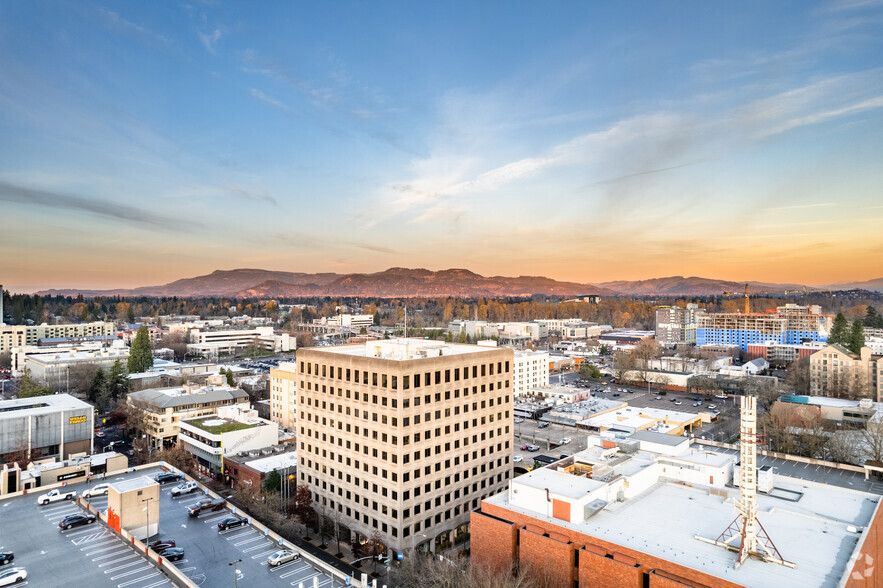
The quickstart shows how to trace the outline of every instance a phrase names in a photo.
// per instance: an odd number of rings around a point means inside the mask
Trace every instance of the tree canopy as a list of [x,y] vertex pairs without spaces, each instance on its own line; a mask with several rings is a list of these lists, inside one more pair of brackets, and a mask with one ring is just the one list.
[[848,344],[849,330],[848,322],[844,314],[840,312],[835,317],[831,331],[828,338],[828,344],[840,344],[845,346]]
[[132,344],[128,361],[128,369],[129,373],[138,373],[143,372],[153,366],[153,358],[148,329],[146,325],[141,325]]

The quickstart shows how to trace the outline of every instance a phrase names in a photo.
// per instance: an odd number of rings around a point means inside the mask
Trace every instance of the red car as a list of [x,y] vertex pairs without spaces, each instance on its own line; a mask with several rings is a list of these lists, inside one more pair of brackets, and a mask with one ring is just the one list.
[[527,444],[520,446],[520,450],[528,450],[529,447],[531,447]]

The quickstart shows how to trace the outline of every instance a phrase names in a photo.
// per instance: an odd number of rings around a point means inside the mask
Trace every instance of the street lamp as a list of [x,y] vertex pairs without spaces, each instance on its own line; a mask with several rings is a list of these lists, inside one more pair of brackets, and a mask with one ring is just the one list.
[[420,534],[416,534],[412,535],[412,552],[416,552],[415,541],[416,536],[420,536],[424,538],[428,538],[429,537],[422,533],[418,533]]
[[237,586],[237,583],[239,571],[235,566],[237,566],[235,565],[243,560],[241,558],[228,563],[228,565],[233,568],[234,582],[234,588],[238,587]]
[[146,520],[147,518],[146,539],[145,543],[149,543],[150,534],[149,519],[149,507],[150,501],[154,500],[153,496],[148,498],[142,499],[142,503],[146,503],[146,507],[142,510],[147,513]]

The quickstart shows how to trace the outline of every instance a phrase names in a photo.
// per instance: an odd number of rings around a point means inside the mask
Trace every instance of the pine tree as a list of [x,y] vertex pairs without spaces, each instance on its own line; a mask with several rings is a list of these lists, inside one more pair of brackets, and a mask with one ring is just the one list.
[[865,345],[865,338],[863,325],[861,321],[857,320],[853,322],[846,345],[853,353],[860,353],[861,348]]
[[232,370],[233,369],[229,368],[226,371],[226,377],[227,385],[231,387],[235,387],[235,382]]
[[117,359],[114,363],[109,371],[107,379],[107,387],[113,399],[117,399],[127,394],[129,389],[129,382],[125,368],[122,364],[121,360]]
[[102,396],[107,388],[107,384],[106,375],[103,369],[99,367],[96,371],[94,375],[88,391],[88,397],[93,403],[97,401],[100,396]]
[[153,366],[153,359],[148,330],[146,325],[141,325],[132,344],[128,361],[128,373],[141,373]]
[[847,346],[849,337],[848,322],[842,312],[840,312],[835,317],[831,331],[828,338],[828,344],[839,344]]

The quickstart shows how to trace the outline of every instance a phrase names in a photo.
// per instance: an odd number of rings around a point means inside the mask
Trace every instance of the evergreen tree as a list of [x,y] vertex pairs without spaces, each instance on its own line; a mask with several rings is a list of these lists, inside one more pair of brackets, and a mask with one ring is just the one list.
[[277,470],[273,470],[267,474],[264,483],[264,490],[269,493],[279,493],[281,490],[282,478]]
[[842,312],[839,312],[835,317],[831,331],[828,338],[828,344],[840,344],[845,346],[848,344],[849,334],[848,328],[849,330],[848,322]]
[[148,330],[146,325],[141,325],[132,344],[128,361],[128,373],[138,373],[143,372],[153,366],[153,359]]
[[863,325],[861,321],[857,320],[853,322],[846,346],[854,353],[860,353],[861,348],[865,345],[865,338]]
[[233,374],[232,369],[228,368],[226,371],[226,377],[227,385],[231,387],[235,387],[235,382]]
[[112,398],[117,399],[127,394],[129,389],[129,382],[125,368],[122,364],[121,360],[117,359],[114,363],[109,371],[107,378],[107,388]]
[[19,391],[18,398],[24,398],[47,395],[52,394],[52,389],[45,386],[41,386],[32,380],[30,376],[30,370],[26,370],[24,375],[19,382]]
[[107,380],[106,375],[103,369],[99,367],[96,371],[94,375],[88,391],[88,398],[94,403],[96,403],[99,397],[103,395],[107,389]]

